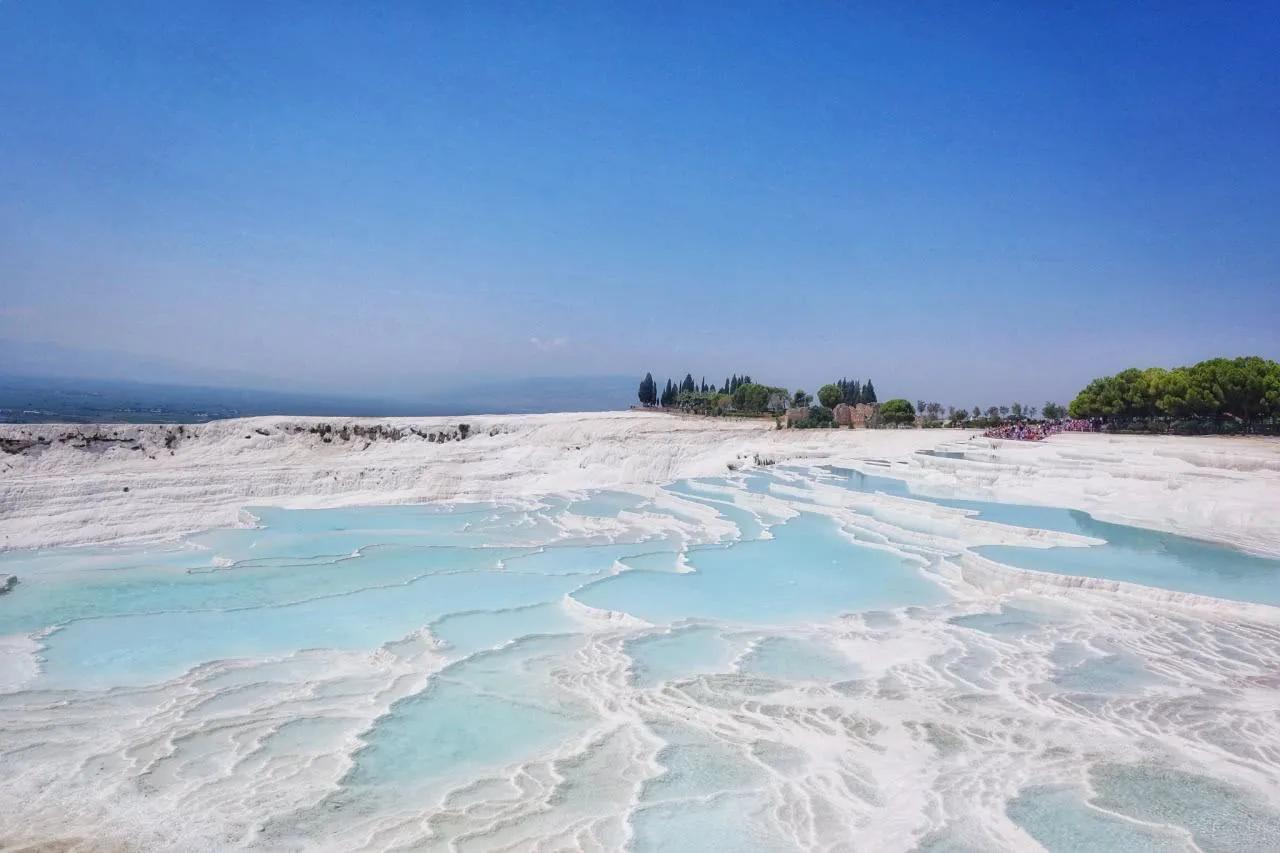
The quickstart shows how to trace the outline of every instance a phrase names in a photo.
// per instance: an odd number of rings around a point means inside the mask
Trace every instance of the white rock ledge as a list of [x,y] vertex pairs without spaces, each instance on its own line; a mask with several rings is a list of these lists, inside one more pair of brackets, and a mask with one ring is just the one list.
[[[1224,542],[1258,553],[1280,555],[1280,441],[1268,439],[1129,437],[1062,435],[1040,443],[989,441],[965,430],[776,430],[771,420],[707,419],[638,412],[377,419],[270,417],[218,421],[199,425],[0,425],[0,550],[168,538],[206,528],[244,525],[244,506],[309,507],[442,501],[513,500],[587,489],[641,487],[689,477],[719,476],[763,463],[842,465],[906,479],[924,493],[1067,507],[1089,511],[1098,517]],[[940,447],[968,452],[966,459],[921,455],[915,451]]]

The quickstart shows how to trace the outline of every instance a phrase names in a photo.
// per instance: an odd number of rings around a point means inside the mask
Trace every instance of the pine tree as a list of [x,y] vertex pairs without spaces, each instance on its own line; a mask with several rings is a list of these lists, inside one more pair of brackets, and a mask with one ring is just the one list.
[[873,404],[877,402],[876,393],[872,382],[869,378],[866,383],[862,388],[861,395],[861,402],[869,403]]

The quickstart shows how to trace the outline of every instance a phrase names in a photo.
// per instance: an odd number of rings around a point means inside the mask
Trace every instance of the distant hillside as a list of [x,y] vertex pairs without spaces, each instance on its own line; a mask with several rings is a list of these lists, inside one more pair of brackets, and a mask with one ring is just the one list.
[[369,416],[434,416],[495,413],[535,413],[561,411],[603,411],[627,408],[634,393],[634,381],[625,377],[543,378],[481,383],[463,388],[426,393],[419,399],[358,397],[87,378],[0,376],[0,423],[196,423],[219,419],[263,415]]

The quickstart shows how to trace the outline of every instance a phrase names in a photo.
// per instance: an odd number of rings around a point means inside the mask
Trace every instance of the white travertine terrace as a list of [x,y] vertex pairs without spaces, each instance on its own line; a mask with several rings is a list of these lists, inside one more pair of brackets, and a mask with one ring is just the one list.
[[[180,428],[166,425],[12,425],[0,427],[11,448],[32,445],[0,456],[0,550],[172,537],[200,529],[245,523],[240,510],[247,505],[310,507],[458,500],[513,500],[576,490],[649,486],[774,463],[846,465],[905,479],[923,493],[1075,508],[1100,518],[1218,541],[1261,554],[1280,555],[1280,442],[1266,439],[1061,435],[1040,443],[985,440],[971,432],[944,430],[775,430],[772,421],[687,418],[640,412],[404,419],[365,419],[270,417],[220,421]],[[965,460],[916,453],[943,445],[969,453]],[[467,438],[457,438],[460,424],[469,426]],[[381,435],[356,434],[378,427]]]

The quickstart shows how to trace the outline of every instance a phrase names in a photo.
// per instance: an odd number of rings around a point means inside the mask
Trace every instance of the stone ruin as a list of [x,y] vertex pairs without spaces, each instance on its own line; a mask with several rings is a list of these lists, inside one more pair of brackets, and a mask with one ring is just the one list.
[[838,426],[844,426],[852,428],[865,428],[868,421],[875,415],[875,405],[866,403],[860,403],[853,405],[845,403],[840,403],[833,409],[833,416]]
[[806,406],[804,407],[797,407],[787,408],[785,412],[785,423],[787,427],[791,427],[796,422],[805,420],[809,415],[810,408]]

